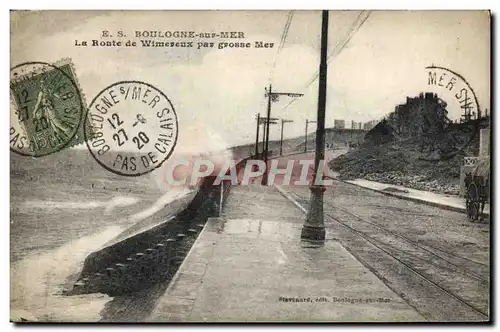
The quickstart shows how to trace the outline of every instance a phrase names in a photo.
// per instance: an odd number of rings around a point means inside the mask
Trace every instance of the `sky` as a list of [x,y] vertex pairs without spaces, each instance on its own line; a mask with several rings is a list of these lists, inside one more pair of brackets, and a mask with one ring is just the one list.
[[[289,104],[291,98],[283,97],[272,106],[272,116],[295,121],[286,125],[284,137],[303,136],[306,119],[316,120],[318,89],[318,80],[305,87],[319,66],[321,15],[320,11],[295,11],[283,46],[278,55],[278,48],[289,11],[215,11],[181,12],[65,11],[47,12],[16,12],[11,15],[11,66],[28,61],[56,62],[62,58],[70,58],[74,64],[78,81],[88,104],[105,87],[122,80],[139,80],[154,85],[168,96],[175,108],[179,123],[179,145],[184,148],[245,144],[255,141],[255,115],[266,111],[265,87],[272,82],[273,91],[303,93],[303,97]],[[366,21],[338,54],[330,57],[328,68],[326,126],[331,128],[335,119],[344,119],[348,122],[377,120],[392,111],[396,105],[426,89],[427,77],[425,67],[433,64],[448,68],[462,75],[473,88],[482,108],[490,109],[490,22],[488,12],[446,11],[372,11]],[[275,44],[273,48],[217,49],[217,38],[213,49],[129,48],[75,47],[75,41],[98,39],[103,30],[123,30],[129,39],[139,42],[134,36],[135,31],[153,30],[170,31],[193,30],[199,32],[240,31],[246,38],[233,40],[239,42],[262,41]],[[360,11],[330,11],[328,51],[330,53],[344,43]],[[270,139],[279,139],[280,131],[276,125],[271,131]],[[459,114],[451,112],[451,116],[457,118]]]

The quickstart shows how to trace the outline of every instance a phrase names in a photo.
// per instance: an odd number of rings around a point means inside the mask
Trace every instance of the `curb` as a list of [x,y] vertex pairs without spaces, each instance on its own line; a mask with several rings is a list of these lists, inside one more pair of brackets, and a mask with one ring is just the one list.
[[340,180],[338,181],[340,181],[362,188],[383,194],[388,196],[395,197],[401,199],[418,203],[422,203],[428,205],[436,207],[443,209],[457,212],[466,213],[466,209],[464,208],[453,206],[448,205],[440,203],[433,202],[422,199],[417,198],[408,196],[400,195],[393,193],[366,187],[353,183]]
[[176,272],[170,281],[162,296],[163,296],[169,293],[169,292],[175,284],[179,277],[182,272],[181,271],[186,263],[187,259],[191,254],[198,240],[207,227],[208,223],[209,223],[210,219],[219,219],[219,217],[209,217],[205,223],[203,228],[200,231],[195,241],[189,250],[181,263],[178,267]]
[[[440,208],[446,210],[463,213],[467,213],[465,208],[460,207],[452,206],[445,204],[429,201],[423,199],[401,195],[394,193],[376,189],[366,187],[361,185],[336,178],[328,177],[329,178],[341,182],[365,189],[383,194],[389,196],[405,200]],[[490,213],[488,212],[483,212],[483,216],[484,215],[489,217]],[[391,186],[388,183],[387,186]]]
[[297,200],[292,197],[284,190],[278,186],[277,185],[273,185],[278,191],[279,193],[291,202],[299,209],[305,214],[307,215],[307,211],[303,206],[299,204]]
[[188,305],[188,308],[180,312],[161,311],[163,314],[181,316],[180,320],[176,319],[172,320],[168,316],[168,320],[158,320],[154,318],[159,311],[157,309],[159,304],[162,300],[162,298],[174,299],[185,299],[185,296],[173,295],[171,294],[173,289],[180,277],[182,273],[186,273],[184,270],[188,260],[195,248],[196,244],[204,232],[206,231],[207,227],[212,220],[220,220],[220,217],[209,217],[205,223],[203,228],[199,233],[195,241],[187,253],[182,262],[178,267],[176,272],[172,278],[168,283],[168,285],[163,291],[162,289],[160,296],[154,301],[153,308],[144,321],[146,323],[185,323],[198,323],[203,321],[190,321],[189,316],[194,306],[194,302],[198,294],[198,290],[202,281],[203,277],[206,272],[207,265],[203,274],[200,276],[199,283],[196,287],[195,296],[192,304]]

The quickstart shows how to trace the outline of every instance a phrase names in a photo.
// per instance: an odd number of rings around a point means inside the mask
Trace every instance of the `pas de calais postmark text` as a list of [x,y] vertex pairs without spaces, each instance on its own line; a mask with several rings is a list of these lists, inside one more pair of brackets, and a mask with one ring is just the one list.
[[114,173],[125,176],[139,176],[151,172],[160,166],[172,153],[176,143],[178,134],[178,125],[176,113],[172,104],[165,94],[150,84],[138,81],[122,81],[113,84],[101,91],[93,100],[87,113],[87,117],[90,123],[89,129],[85,131],[86,142],[89,150],[97,162],[106,169]]
[[81,125],[84,115],[85,106],[77,83],[73,68],[69,60],[64,60],[54,65],[41,62],[31,62],[18,65],[11,69],[10,80],[11,111],[10,132],[10,147],[12,151],[22,155],[37,157],[48,155],[75,144],[83,143],[83,129]]

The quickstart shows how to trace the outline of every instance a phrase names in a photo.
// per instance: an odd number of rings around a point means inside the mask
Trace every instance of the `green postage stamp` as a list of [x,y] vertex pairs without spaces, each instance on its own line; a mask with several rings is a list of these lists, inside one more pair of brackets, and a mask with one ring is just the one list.
[[65,59],[53,64],[38,62],[29,62],[12,67],[10,81],[11,107],[10,146],[12,151],[24,155],[38,157],[47,155],[84,142],[83,123],[86,108],[83,97],[77,81],[73,65],[69,59]]

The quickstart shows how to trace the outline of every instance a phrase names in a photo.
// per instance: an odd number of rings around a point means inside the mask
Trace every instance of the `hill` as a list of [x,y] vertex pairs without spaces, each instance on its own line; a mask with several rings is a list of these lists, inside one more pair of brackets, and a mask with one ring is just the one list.
[[[366,130],[337,129],[331,128],[325,128],[325,140],[326,148],[340,147],[344,147],[352,143],[357,145],[362,143]],[[304,135],[292,138],[283,139],[283,154],[305,151],[304,150],[306,144]],[[243,145],[237,147],[233,147],[233,153],[237,153],[242,156],[246,154],[246,156],[254,153],[255,149],[255,143],[251,143]],[[307,150],[314,150],[315,146],[316,131],[312,131],[307,136]],[[280,140],[269,140],[269,150],[273,152],[274,155],[278,154],[280,149]],[[259,152],[262,153],[262,137],[259,143]]]
[[422,157],[419,138],[411,138],[391,141],[378,145],[365,143],[330,162],[330,168],[339,173],[341,179],[351,179],[360,178],[380,182],[405,186],[411,188],[447,194],[459,195],[460,168],[463,164],[465,156],[476,156],[480,140],[476,136],[470,143],[468,147],[449,158],[443,160],[439,159],[435,160]]

